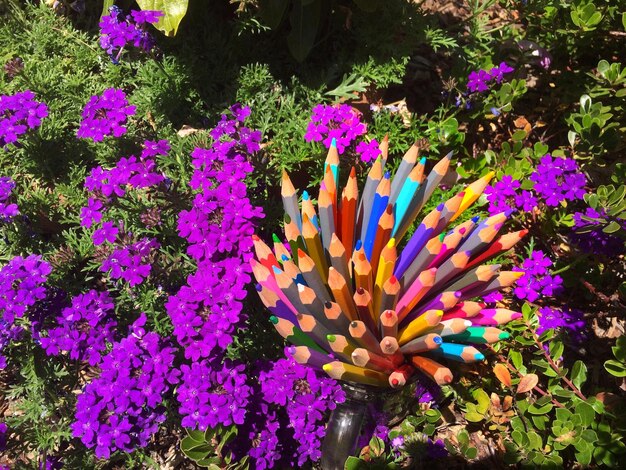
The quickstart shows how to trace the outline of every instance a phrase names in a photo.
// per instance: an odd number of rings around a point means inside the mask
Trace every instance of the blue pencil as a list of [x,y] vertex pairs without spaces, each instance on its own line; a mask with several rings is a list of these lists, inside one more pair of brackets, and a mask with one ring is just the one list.
[[386,172],[375,193],[365,238],[363,244],[365,253],[369,261],[371,260],[372,253],[379,221],[387,206],[389,198],[390,186],[390,176],[389,172]]

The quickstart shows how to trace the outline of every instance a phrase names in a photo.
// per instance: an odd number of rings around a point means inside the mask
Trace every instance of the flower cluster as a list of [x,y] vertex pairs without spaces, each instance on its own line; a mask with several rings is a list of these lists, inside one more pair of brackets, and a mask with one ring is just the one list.
[[127,130],[125,126],[128,117],[134,115],[136,111],[136,106],[129,105],[125,93],[120,89],[110,88],[105,90],[101,95],[92,95],[82,112],[82,119],[77,133],[77,137],[82,138],[89,138],[96,142],[102,141],[105,136],[121,137]]
[[547,296],[551,296],[562,288],[562,279],[559,275],[554,276],[550,275],[549,269],[553,263],[542,251],[537,250],[532,252],[529,258],[525,259],[520,267],[514,267],[512,271],[517,271],[524,272],[524,275],[518,280],[513,292],[516,297],[533,302],[538,299],[541,295]]
[[187,428],[204,430],[215,427],[220,424],[226,426],[233,424],[243,424],[246,413],[246,407],[250,393],[250,388],[246,383],[246,377],[243,364],[236,364],[226,361],[219,370],[207,361],[203,361],[181,366],[181,372],[184,380],[177,391],[177,398],[180,404],[179,412],[183,416],[182,425]]
[[42,119],[48,116],[48,109],[45,103],[39,102],[35,100],[35,93],[29,90],[9,95],[0,95],[0,147],[5,147],[9,144],[15,144],[20,136],[26,133],[29,129],[33,129],[39,127]]
[[[335,408],[336,404],[345,401],[345,394],[337,382],[327,377],[318,376],[312,368],[299,365],[291,357],[287,359],[282,359],[274,363],[272,369],[261,373],[259,377],[263,399],[268,403],[276,405],[286,410],[293,433],[293,439],[298,445],[296,452],[297,464],[293,466],[299,468],[309,459],[314,461],[320,458],[321,439],[325,436],[325,430],[323,418],[326,412]],[[257,448],[262,445],[262,440]]]
[[127,282],[133,287],[142,283],[150,274],[152,267],[148,259],[152,252],[160,247],[159,243],[154,239],[144,238],[137,242],[115,250],[104,261],[100,269],[104,272],[108,272],[111,279],[117,279],[121,278]]
[[549,153],[541,158],[540,163],[529,179],[535,183],[534,189],[545,201],[546,205],[554,207],[558,206],[564,200],[574,201],[582,198],[585,193],[586,178],[584,174],[579,172],[579,168],[575,160],[567,158],[552,157]]
[[106,349],[107,343],[113,341],[117,323],[114,316],[114,304],[108,293],[91,290],[85,293],[75,296],[72,300],[71,306],[63,309],[61,313],[56,319],[57,326],[48,330],[48,334],[39,338],[40,344],[48,355],[57,355],[64,351],[68,352],[71,359],[82,361],[86,360],[90,365],[95,366],[100,362],[102,352]]
[[14,182],[11,178],[7,177],[0,177],[0,222],[7,222],[20,213],[16,204],[7,202],[11,196],[12,191],[15,186]]
[[14,324],[15,318],[21,318],[26,314],[27,310],[45,297],[46,290],[43,285],[51,271],[51,266],[38,255],[31,255],[25,258],[18,256],[10,260],[8,264],[0,268],[0,370],[6,366],[6,360],[1,353],[10,342],[19,338],[24,329]]
[[488,210],[489,214],[493,215],[513,209],[520,209],[524,211],[530,211],[539,204],[537,199],[531,191],[523,190],[519,190],[521,184],[519,180],[513,178],[509,175],[504,175],[500,181],[491,186],[486,187],[484,193],[489,203]]
[[515,70],[502,61],[498,66],[492,68],[488,71],[485,70],[473,71],[469,74],[467,87],[470,93],[488,91],[491,82],[501,83],[504,78],[504,75],[512,72]]
[[100,458],[109,458],[111,452],[118,450],[131,453],[135,448],[146,446],[152,436],[158,429],[159,424],[165,420],[165,411],[162,405],[164,399],[178,381],[180,371],[174,367],[175,349],[171,347],[155,332],[146,333],[143,327],[147,318],[143,315],[132,325],[130,334],[119,342],[115,343],[110,353],[104,356],[100,365],[101,375],[86,385],[84,391],[78,397],[74,422],[71,427],[75,437],[79,437],[86,446],[95,449],[96,456]]
[[247,188],[244,179],[252,169],[246,155],[259,149],[260,134],[243,126],[248,113],[248,109],[237,106],[231,108],[233,119],[224,118],[212,134],[215,139],[210,149],[196,148],[192,153],[192,162],[195,169],[189,185],[197,191],[192,208],[181,212],[178,221],[178,234],[189,242],[187,252],[197,263],[197,271],[187,278],[187,284],[167,300],[166,309],[174,326],[174,335],[185,350],[185,356],[193,361],[213,356],[215,347],[221,350],[231,344],[236,325],[241,322],[242,301],[246,295],[245,285],[250,281],[250,267],[248,262],[251,256],[252,242],[251,236],[254,231],[253,219],[263,216],[261,209],[251,205],[247,195]]
[[[129,185],[136,189],[152,187],[164,181],[164,176],[156,170],[156,163],[153,158],[157,155],[167,155],[170,148],[166,140],[155,142],[146,140],[139,160],[134,156],[120,159],[113,168],[106,170],[99,166],[92,169],[89,176],[85,178],[85,188],[90,191],[103,196],[108,200],[114,197],[123,197],[126,193],[125,187]],[[81,226],[90,227],[93,221],[99,222],[101,216],[102,202],[90,199],[87,207],[81,210]]]
[[585,326],[584,315],[580,310],[566,308],[560,309],[547,306],[538,309],[539,326],[536,331],[538,335],[549,329],[561,329],[565,330],[572,335],[573,339],[579,341],[583,339],[584,335],[582,331]]
[[[346,149],[356,142],[357,138],[365,134],[367,130],[366,124],[362,123],[360,113],[348,105],[319,105],[314,107],[304,138],[308,142],[314,141],[321,142],[329,149],[334,139],[339,154],[343,154]],[[380,153],[377,140],[373,139],[368,143],[362,142],[357,146],[356,151],[361,154],[362,161],[369,161],[376,158]]]
[[137,48],[142,49],[147,52],[151,51],[155,44],[153,37],[146,29],[147,24],[156,24],[163,15],[162,11],[131,11],[129,15],[125,15],[120,8],[116,6],[112,6],[109,10],[109,14],[102,17],[100,23],[100,45],[107,52],[113,63],[117,64],[124,48],[129,44]]
[[584,252],[608,256],[620,255],[624,249],[624,240],[618,236],[613,234],[605,233],[602,229],[607,220],[613,221],[620,225],[622,230],[626,231],[626,220],[618,217],[609,217],[604,208],[598,208],[598,210],[589,207],[583,212],[576,212],[573,214],[574,226],[574,232],[571,237],[574,243]]

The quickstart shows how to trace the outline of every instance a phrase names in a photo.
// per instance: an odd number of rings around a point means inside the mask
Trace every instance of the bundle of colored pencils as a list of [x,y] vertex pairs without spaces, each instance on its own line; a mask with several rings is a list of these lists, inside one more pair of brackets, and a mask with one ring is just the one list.
[[359,194],[355,170],[353,166],[343,190],[339,192],[339,157],[334,143],[329,150],[316,207],[307,192],[303,193],[301,201],[287,173],[283,171],[282,196],[286,215],[284,229],[290,250],[274,235],[273,250],[257,236],[253,236],[256,256],[251,262],[260,297],[272,314],[270,318],[278,332],[292,344],[288,349],[297,362],[321,369],[336,379],[384,387],[402,387],[417,369],[440,384],[452,382],[453,374],[441,361],[473,362],[485,359],[475,344],[493,343],[509,336],[497,327],[522,315],[505,309],[487,309],[475,299],[512,285],[523,273],[500,271],[500,265],[486,263],[512,247],[525,235],[525,231],[499,235],[509,213],[501,213],[482,220],[473,218],[450,229],[449,225],[477,200],[492,177],[491,173],[479,179],[425,215],[400,252],[401,240],[449,169],[451,155],[444,156],[425,177],[425,160],[416,144],[405,154],[393,178],[385,170],[388,144],[386,138],[381,145],[382,152],[369,171],[363,191]]

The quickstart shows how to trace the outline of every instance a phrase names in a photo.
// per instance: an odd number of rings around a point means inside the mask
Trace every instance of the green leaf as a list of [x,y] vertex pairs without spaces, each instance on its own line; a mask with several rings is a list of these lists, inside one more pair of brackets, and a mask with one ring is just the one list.
[[616,377],[626,377],[626,368],[623,363],[621,363],[615,360],[607,360],[604,364],[605,369],[612,375]]
[[479,450],[475,447],[469,447],[465,452],[465,456],[466,458],[471,460],[476,458],[478,451]]
[[378,457],[384,453],[385,445],[384,441],[376,436],[373,436],[369,442],[369,451],[371,456],[374,457]]
[[625,30],[626,30],[626,13],[625,11],[622,15],[622,24]]
[[572,381],[576,387],[580,388],[582,384],[584,384],[587,378],[587,368],[585,364],[581,360],[577,360],[572,367],[570,376]]
[[290,17],[291,30],[287,37],[287,42],[290,52],[297,61],[302,62],[308,55],[314,45],[317,34],[320,21],[321,11],[321,1],[317,0],[306,2],[303,0],[294,0]]
[[592,406],[585,402],[581,402],[576,405],[575,409],[576,415],[580,417],[583,426],[587,427],[593,423],[595,416],[595,412]]
[[477,408],[480,413],[486,413],[490,406],[491,401],[488,394],[482,389],[477,389],[472,392],[472,396],[477,400],[478,404]]
[[137,0],[137,3],[142,10],[157,10],[162,11],[164,15],[155,26],[159,30],[163,32],[167,36],[175,36],[181,21],[187,12],[188,4],[188,0]]
[[553,409],[553,405],[552,403],[548,403],[542,406],[538,406],[534,404],[529,407],[528,411],[530,414],[539,415],[543,415],[547,413]]
[[465,416],[466,420],[470,422],[479,422],[485,419],[484,415],[474,412],[469,412],[465,414]]
[[101,17],[107,15],[109,12],[109,8],[114,5],[115,1],[116,0],[104,0],[103,3],[103,8],[102,10]]
[[346,461],[344,466],[344,470],[359,470],[365,468],[365,464],[358,458],[353,456],[350,456]]

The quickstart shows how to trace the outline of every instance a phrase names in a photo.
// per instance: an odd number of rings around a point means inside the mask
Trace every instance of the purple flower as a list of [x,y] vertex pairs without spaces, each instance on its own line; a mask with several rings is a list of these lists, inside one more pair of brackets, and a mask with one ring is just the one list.
[[553,276],[549,274],[549,268],[552,267],[552,261],[541,251],[537,250],[532,252],[530,257],[524,260],[521,267],[514,267],[512,271],[519,271],[525,273],[517,282],[514,291],[514,295],[518,298],[527,300],[533,302],[541,296],[551,296],[560,291],[562,287],[562,280],[560,276]]
[[82,115],[82,120],[77,135],[80,138],[89,138],[97,142],[102,141],[105,136],[110,136],[119,137],[125,133],[126,129],[125,125],[128,117],[135,114],[136,107],[128,104],[125,93],[121,89],[109,88],[104,91],[102,95],[93,95],[85,106]]
[[100,269],[103,272],[108,272],[111,279],[117,279],[121,278],[128,282],[131,287],[135,286],[142,283],[144,279],[150,275],[152,267],[148,260],[152,252],[160,247],[156,239],[144,238],[137,242],[115,250],[104,260]]
[[491,186],[487,186],[484,191],[484,192],[489,203],[488,211],[490,215],[501,213],[517,207],[516,203],[517,191],[520,186],[520,181],[516,179],[515,180],[509,175],[504,175],[500,181]]
[[102,17],[100,23],[100,44],[110,57],[112,62],[117,64],[124,48],[130,45],[142,49],[146,52],[150,52],[154,46],[154,39],[146,30],[147,24],[156,24],[163,15],[162,11],[131,11],[129,15],[125,15],[118,6],[112,6],[109,10],[109,14]]
[[96,230],[95,231],[92,236],[93,243],[97,246],[102,244],[106,241],[113,244],[116,240],[119,231],[112,221],[108,221],[103,223],[102,227]]
[[35,100],[35,93],[29,90],[9,95],[0,95],[0,147],[5,147],[11,144],[17,143],[19,137],[24,134],[30,129],[35,129],[41,125],[41,120],[48,116],[48,109],[45,103],[42,103]]
[[549,329],[561,329],[567,331],[575,341],[579,342],[584,339],[583,329],[586,327],[583,311],[568,308],[560,309],[547,306],[538,309],[539,326],[537,329],[537,334],[540,335],[545,331]]
[[361,115],[351,107],[345,104],[333,106],[320,104],[313,108],[313,112],[304,137],[307,142],[316,141],[321,141],[329,149],[334,138],[337,148],[339,154],[343,154],[346,148],[353,144],[356,138],[366,133],[366,125],[360,121]]
[[8,430],[6,423],[0,423],[0,451],[4,451],[6,448],[6,444],[7,440],[6,438],[7,428]]
[[370,142],[363,141],[358,144],[356,148],[356,152],[361,155],[361,160],[367,163],[373,161],[381,154],[381,150],[379,148],[379,143],[373,138]]
[[[494,81],[499,84],[503,81],[504,75],[512,72],[515,70],[502,61],[498,66],[494,67],[488,72],[485,70],[473,71],[469,74],[467,87],[469,92],[473,93],[478,92],[484,92],[489,90],[490,83]],[[499,112],[494,114],[498,116]]]
[[10,197],[15,186],[15,182],[9,177],[0,177],[0,222],[9,222],[14,217],[19,214],[18,206],[15,203],[6,203]]
[[624,251],[624,240],[620,237],[614,234],[605,233],[601,228],[610,221],[620,225],[622,231],[626,231],[626,220],[616,216],[608,216],[605,209],[601,208],[598,210],[588,207],[584,213],[576,212],[573,214],[574,228],[571,238],[581,251],[599,255],[612,256],[616,256],[621,255]]
[[88,228],[90,228],[94,222],[99,223],[102,219],[102,211],[103,206],[102,202],[94,198],[89,198],[87,207],[81,207],[80,219],[81,217],[81,226]]
[[547,205],[552,207],[556,207],[563,201],[567,200],[571,201],[582,199],[585,193],[586,178],[584,174],[579,172],[579,168],[575,160],[566,158],[553,157],[547,153],[541,160],[535,172],[528,178],[535,183],[534,189],[538,195],[542,197]]

